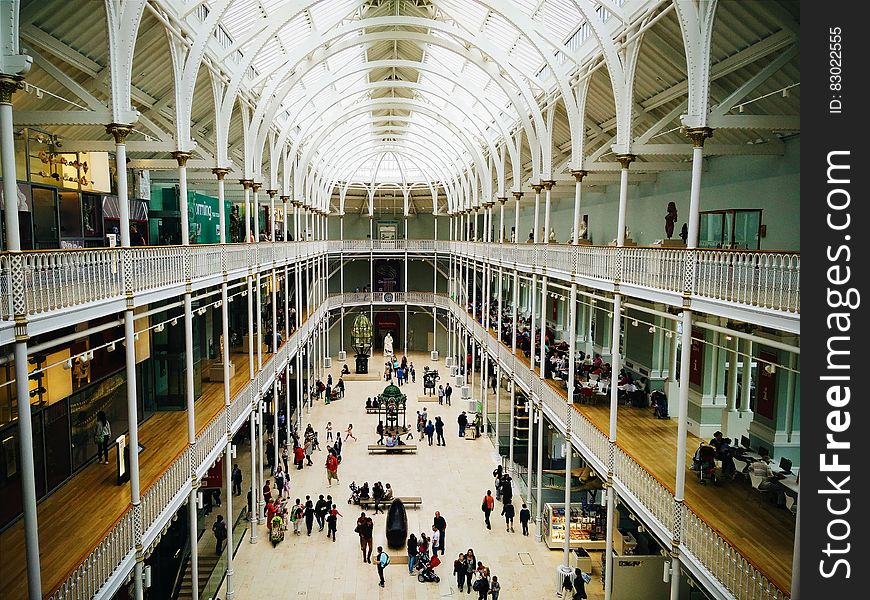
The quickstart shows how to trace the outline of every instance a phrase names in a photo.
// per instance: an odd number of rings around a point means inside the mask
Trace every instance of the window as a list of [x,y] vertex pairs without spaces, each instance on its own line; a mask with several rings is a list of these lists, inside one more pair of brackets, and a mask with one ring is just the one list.
[[762,236],[762,211],[758,209],[734,209],[730,210],[702,211],[700,217],[699,248],[716,248],[754,250],[760,249],[760,240]]

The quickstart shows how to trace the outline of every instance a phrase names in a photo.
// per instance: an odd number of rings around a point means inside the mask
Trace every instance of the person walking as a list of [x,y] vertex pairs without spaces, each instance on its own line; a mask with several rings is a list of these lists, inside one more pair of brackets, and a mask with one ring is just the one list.
[[277,498],[281,498],[283,494],[285,487],[285,475],[283,471],[281,466],[279,465],[275,473],[275,486],[277,493]]
[[508,473],[504,473],[501,478],[501,492],[502,502],[508,503],[512,501],[512,478]]
[[294,462],[296,466],[297,470],[302,470],[304,466],[305,458],[305,449],[301,446],[297,445],[294,449]]
[[483,499],[482,503],[481,508],[484,513],[485,517],[485,521],[487,529],[491,529],[490,516],[493,510],[495,501],[491,494],[491,490],[487,490],[486,494]]
[[436,445],[446,446],[446,442],[444,436],[444,424],[440,416],[437,416],[434,424],[436,436]]
[[450,406],[451,402],[452,388],[449,382],[448,382],[446,387],[444,391],[444,397],[446,404],[446,405]]
[[478,562],[477,579],[475,583],[478,594],[478,600],[486,600],[490,590],[489,571],[481,562]]
[[241,495],[241,488],[243,479],[243,475],[241,470],[237,464],[235,464],[231,475],[233,495],[237,496]]
[[413,363],[410,363],[409,370],[409,371],[411,378],[411,382],[415,384],[416,378],[416,372]]
[[355,531],[359,536],[363,562],[371,564],[371,557],[373,541],[373,521],[363,511],[357,521]]
[[438,529],[439,533],[439,549],[443,557],[445,550],[445,533],[447,525],[446,521],[439,511],[436,511],[434,515],[433,526]]
[[291,511],[291,520],[293,524],[293,528],[294,534],[298,535],[301,534],[301,524],[304,519],[305,509],[298,497]]
[[384,495],[384,489],[380,481],[373,483],[372,492],[372,497],[374,501],[374,514],[383,513],[384,511],[380,507],[381,502],[383,501]]
[[414,571],[414,565],[416,561],[419,551],[418,546],[418,542],[415,534],[411,533],[409,536],[407,543],[407,548],[409,572],[410,575],[413,575]]
[[337,522],[337,518],[343,515],[337,510],[337,506],[334,504],[332,504],[326,519],[327,525],[327,535],[328,539],[331,535],[334,543],[336,540]]
[[376,563],[379,579],[379,587],[385,587],[384,572],[384,568],[389,565],[390,561],[388,554],[384,552],[382,547],[378,546],[377,550]]
[[305,441],[304,451],[304,455],[308,466],[312,466],[313,462],[311,459],[311,454],[313,453],[314,443],[314,437],[313,434],[310,438]]
[[307,536],[311,536],[314,521],[315,517],[315,510],[314,505],[310,498],[310,496],[306,496],[306,501],[304,509],[304,516],[307,534]]
[[331,487],[331,482],[334,478],[338,484],[339,480],[337,472],[338,468],[338,459],[334,454],[330,453],[327,455],[325,467],[326,465],[328,487]]
[[454,567],[453,572],[456,577],[459,592],[461,593],[464,587],[466,578],[465,557],[465,553],[459,553],[458,558],[454,562]]
[[223,544],[227,537],[227,528],[222,515],[218,515],[216,521],[213,525],[212,529],[216,539],[215,554],[220,555],[223,549]]
[[502,514],[505,518],[506,526],[506,531],[510,532],[514,532],[513,523],[515,512],[515,508],[511,502],[507,502],[503,505]]
[[498,577],[493,574],[492,579],[490,586],[490,594],[493,600],[498,600],[500,592],[500,585],[498,581]]
[[383,421],[381,420],[378,425],[376,431],[379,436],[379,438],[376,443],[379,445],[383,444],[384,438],[384,428]]
[[531,515],[530,511],[525,503],[523,503],[521,508],[519,517],[521,524],[522,528],[522,532],[524,536],[529,536],[529,530],[528,525],[530,521]]
[[353,434],[352,430],[354,425],[350,424],[349,424],[345,435],[345,439],[347,439],[351,438],[355,441],[357,441],[357,439]]
[[315,513],[315,517],[317,521],[319,527],[319,531],[322,531],[325,525],[325,519],[329,509],[330,503],[325,500],[323,495],[321,494],[316,504],[314,509]]
[[425,433],[428,438],[428,445],[431,446],[433,445],[433,438],[435,431],[435,427],[430,419],[424,429]]
[[109,464],[108,455],[108,446],[111,435],[111,428],[105,412],[100,410],[97,415],[94,431],[94,439],[97,446],[98,454],[98,462],[105,464]]
[[477,563],[475,555],[472,549],[469,549],[465,558],[465,572],[467,588],[467,593],[470,594],[472,590],[472,581],[477,567]]

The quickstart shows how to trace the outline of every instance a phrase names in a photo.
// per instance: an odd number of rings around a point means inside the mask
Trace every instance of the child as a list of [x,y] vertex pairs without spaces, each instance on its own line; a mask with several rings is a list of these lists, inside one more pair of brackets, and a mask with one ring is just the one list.
[[326,428],[326,440],[328,441],[332,439],[332,426],[331,421],[327,423]]
[[500,591],[500,585],[498,581],[498,577],[494,575],[492,577],[492,581],[490,585],[490,593],[492,596],[492,600],[498,600],[499,595]]

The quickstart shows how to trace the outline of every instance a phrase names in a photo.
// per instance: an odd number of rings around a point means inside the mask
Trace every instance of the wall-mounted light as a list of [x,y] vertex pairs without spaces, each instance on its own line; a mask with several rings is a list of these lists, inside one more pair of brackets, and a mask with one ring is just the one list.
[[632,326],[638,326],[638,319],[637,321],[636,319],[632,321]]
[[62,366],[64,370],[69,370],[72,368],[73,364],[73,358],[69,358],[64,361],[64,362]]
[[650,326],[648,330],[649,333],[653,334],[655,332],[655,328],[654,326]]
[[106,346],[107,351],[111,352],[115,351],[116,347],[116,343],[113,341]]
[[154,331],[158,333],[164,331],[165,327],[165,323],[161,323],[156,326],[155,325]]
[[170,323],[172,326],[176,326],[178,324],[178,320],[177,318],[173,318]]
[[773,364],[766,364],[764,368],[765,372],[769,374],[775,374],[776,372],[776,366]]

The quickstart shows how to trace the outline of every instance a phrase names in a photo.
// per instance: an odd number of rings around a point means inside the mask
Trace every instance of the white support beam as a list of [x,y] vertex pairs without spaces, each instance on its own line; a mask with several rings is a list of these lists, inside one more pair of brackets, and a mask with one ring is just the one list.
[[786,131],[800,131],[800,116],[748,115],[711,115],[708,123],[710,128],[717,129],[752,129]]
[[[611,173],[607,172],[589,172],[583,179],[583,186],[590,186],[606,184],[617,184],[620,180],[620,174],[618,170]],[[643,182],[655,182],[658,176],[654,173],[631,173],[631,184]],[[556,183],[557,188],[561,184],[570,185],[573,190],[576,183],[576,178],[572,175],[563,174],[557,175],[552,178]]]
[[106,103],[98,99],[88,90],[64,72],[35,49],[31,47],[26,49],[26,52],[32,56],[36,65],[37,65],[68,90],[73,93],[86,104],[89,109],[95,111],[108,110]]
[[[177,159],[139,159],[128,162],[128,169],[161,170],[178,170],[178,164]],[[188,160],[186,167],[188,172],[196,170],[210,170],[218,166],[215,160],[212,159],[208,160]]]
[[[652,172],[675,171],[691,171],[692,167],[691,162],[652,162],[634,161],[631,166],[632,173],[637,172]],[[586,170],[594,172],[600,171],[619,173],[622,168],[620,163],[616,162],[597,162],[586,165]]]
[[[20,126],[76,125],[105,125],[114,121],[111,111],[102,110],[100,111],[19,111],[14,114],[14,124]],[[138,111],[134,111],[126,115],[125,123],[136,123],[139,115]]]
[[[116,148],[115,142],[110,140],[88,140],[64,139],[63,148],[64,152],[115,152]],[[177,147],[174,141],[153,141],[127,140],[125,146],[128,153],[170,153],[176,151]]]
[[[759,144],[722,144],[708,143],[704,145],[704,156],[725,155],[784,155],[784,145],[777,140]],[[691,156],[693,151],[691,144],[637,144],[632,146],[632,151],[639,155],[646,156],[652,155],[683,156]],[[632,170],[638,165],[643,163],[636,163],[632,165]]]
[[724,115],[728,113],[745,97],[782,68],[798,55],[799,47],[796,43],[777,57],[757,73],[746,81],[719,103],[710,113],[714,115]]

